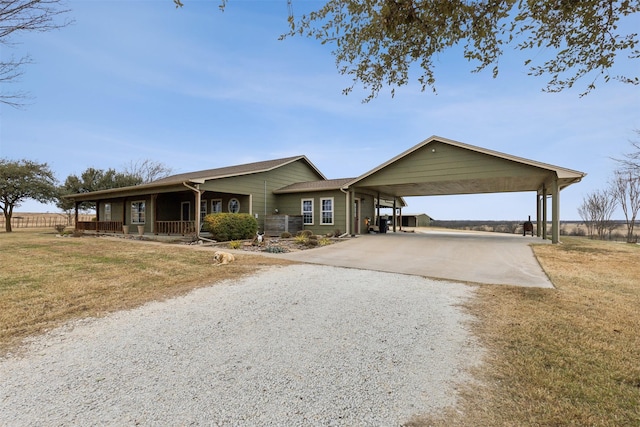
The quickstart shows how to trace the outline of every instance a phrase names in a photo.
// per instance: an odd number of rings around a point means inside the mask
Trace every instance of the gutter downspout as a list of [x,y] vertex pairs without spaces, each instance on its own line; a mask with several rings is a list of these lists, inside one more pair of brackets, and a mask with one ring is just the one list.
[[195,212],[196,234],[196,239],[202,239],[200,235],[200,226],[201,228],[200,219],[200,211],[201,197],[202,193],[199,189],[199,183],[194,187],[187,184],[187,182],[183,182],[184,186],[192,190],[196,193]]
[[346,207],[345,205],[346,217],[346,230],[343,236],[345,235],[349,235],[350,233],[351,226],[350,215],[350,201],[349,194],[350,194],[348,189],[340,188],[341,189],[339,190],[345,194],[345,201]]

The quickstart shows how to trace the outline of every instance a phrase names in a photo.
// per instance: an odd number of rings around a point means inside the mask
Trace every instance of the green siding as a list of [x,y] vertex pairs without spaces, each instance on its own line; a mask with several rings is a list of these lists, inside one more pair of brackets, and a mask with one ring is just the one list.
[[[278,205],[278,198],[272,191],[297,182],[315,181],[322,178],[303,160],[299,160],[270,171],[213,180],[200,185],[200,190],[207,190],[202,197],[208,200],[219,198],[223,198],[223,212],[227,211],[228,201],[234,196],[240,200],[240,212],[252,214],[257,217],[260,230],[264,229],[264,216],[273,214]],[[208,206],[208,213],[211,206],[209,201]]]
[[533,166],[528,166],[511,161],[453,146],[434,142],[398,160],[359,182],[357,186],[391,185],[427,181],[431,182],[450,181],[479,180],[488,178],[505,177],[530,176],[532,173],[544,176],[544,172]]
[[[149,232],[151,229],[152,214],[151,209],[151,201],[150,196],[142,197],[144,196],[134,196],[136,197],[127,198],[124,203],[124,225],[137,226],[142,224],[135,223],[135,224],[132,223],[131,212],[131,202],[144,201],[145,203],[145,232]],[[134,229],[129,232],[133,233]]]
[[[346,194],[338,190],[327,191],[292,194],[283,194],[278,196],[277,207],[279,214],[294,215],[301,215],[301,203],[303,199],[313,199],[314,221],[314,225],[305,225],[304,228],[310,230],[316,234],[323,235],[338,230],[343,234],[346,230]],[[321,224],[321,198],[333,198],[334,206],[334,223],[331,225],[325,225]]]
[[120,199],[116,200],[107,200],[100,203],[99,208],[100,208],[99,213],[99,217],[100,221],[106,221],[105,216],[105,204],[107,203],[111,204],[111,221],[123,221],[123,208],[124,210],[123,201]]
[[376,216],[375,201],[375,197],[368,195],[363,195],[360,197],[364,198],[364,202],[361,202],[361,208],[360,229],[361,233],[367,233],[368,231],[365,225],[365,219],[369,218],[371,224],[373,224]]

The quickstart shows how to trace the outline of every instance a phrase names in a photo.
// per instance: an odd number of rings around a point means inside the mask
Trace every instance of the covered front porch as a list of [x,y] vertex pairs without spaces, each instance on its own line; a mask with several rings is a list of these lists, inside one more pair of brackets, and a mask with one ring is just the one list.
[[200,190],[196,187],[183,186],[184,189],[148,194],[134,194],[122,197],[76,200],[76,218],[78,218],[80,208],[83,203],[95,203],[96,221],[76,221],[76,230],[105,234],[111,233],[118,234],[169,236],[188,236],[199,237],[202,233],[203,218],[210,213],[233,212],[241,212],[251,208],[250,201],[250,196],[244,195]]

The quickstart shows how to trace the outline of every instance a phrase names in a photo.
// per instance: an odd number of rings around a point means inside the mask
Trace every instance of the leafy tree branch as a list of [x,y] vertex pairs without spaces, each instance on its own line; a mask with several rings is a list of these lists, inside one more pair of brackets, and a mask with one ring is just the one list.
[[[640,59],[638,29],[624,19],[640,13],[640,0],[332,0],[328,0],[318,9],[295,19],[291,7],[292,0],[288,0],[290,30],[280,38],[299,36],[314,38],[323,44],[331,45],[339,73],[352,77],[353,84],[342,92],[348,95],[358,83],[370,92],[364,101],[371,101],[386,85],[391,87],[391,93],[415,79],[423,90],[436,88],[436,63],[439,55],[453,48],[462,48],[463,57],[474,64],[473,73],[490,67],[494,77],[498,77],[500,60],[506,46],[531,53],[524,63],[530,76],[545,76],[548,80],[543,91],[557,92],[573,87],[578,81],[593,76],[584,86],[581,96],[593,91],[599,78],[607,82],[614,80],[635,85],[640,84],[639,75],[614,75],[610,72],[619,59]],[[220,0],[220,9],[225,10],[228,0]],[[173,0],[178,8],[182,6],[181,0]],[[547,53],[548,59],[537,59]]]

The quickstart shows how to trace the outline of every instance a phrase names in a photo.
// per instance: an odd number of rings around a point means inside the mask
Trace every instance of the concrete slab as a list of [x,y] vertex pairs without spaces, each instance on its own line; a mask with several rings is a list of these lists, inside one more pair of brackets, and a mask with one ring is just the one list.
[[448,280],[492,284],[498,284],[550,288],[554,287],[536,259],[530,246],[531,243],[550,244],[548,240],[527,236],[493,233],[446,231],[422,231],[414,233],[391,233],[359,236],[337,244],[311,250],[279,255],[279,257],[309,263],[415,275]]

